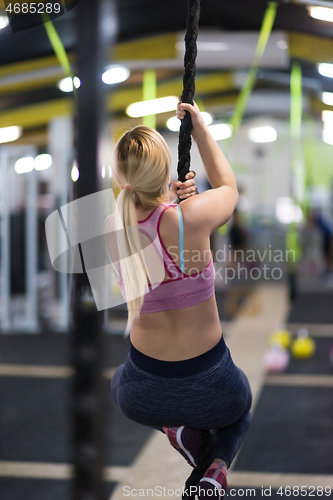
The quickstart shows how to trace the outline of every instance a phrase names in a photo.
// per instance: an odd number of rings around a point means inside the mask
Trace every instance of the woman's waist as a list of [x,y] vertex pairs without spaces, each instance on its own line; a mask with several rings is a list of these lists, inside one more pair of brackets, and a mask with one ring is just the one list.
[[131,340],[134,346],[140,351],[150,356],[164,360],[181,360],[187,357],[194,357],[204,352],[215,345],[219,341],[222,331],[215,298],[215,294],[203,303],[190,307],[181,309],[166,311],[162,311],[140,315],[140,321],[135,323],[131,331]]
[[157,376],[172,378],[191,376],[201,372],[210,368],[220,361],[224,354],[226,354],[227,348],[222,333],[220,338],[214,345],[203,352],[197,355],[174,361],[170,360],[159,359],[145,354],[131,343],[129,357],[134,364],[144,371]]

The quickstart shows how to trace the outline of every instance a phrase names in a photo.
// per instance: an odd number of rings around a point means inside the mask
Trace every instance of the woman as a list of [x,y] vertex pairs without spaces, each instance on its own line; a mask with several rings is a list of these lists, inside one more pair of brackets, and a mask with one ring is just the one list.
[[[202,430],[211,430],[215,443],[216,457],[198,484],[198,498],[221,498],[227,485],[226,476],[227,470],[244,440],[250,421],[251,391],[246,377],[242,371],[234,365],[223,339],[214,290],[214,269],[209,245],[211,233],[228,221],[234,211],[238,197],[235,179],[229,164],[204,123],[197,106],[178,102],[177,117],[183,119],[186,111],[190,112],[193,126],[192,135],[198,147],[212,189],[196,196],[190,196],[191,188],[186,190],[185,200],[179,205],[170,203],[168,197],[171,162],[168,146],[158,133],[147,127],[139,126],[124,134],[116,146],[116,164],[114,168],[114,178],[122,190],[117,200],[117,208],[123,230],[118,232],[118,265],[116,270],[121,288],[128,305],[129,316],[126,332],[130,332],[131,346],[127,361],[116,370],[111,387],[112,395],[122,411],[129,419],[165,432],[171,444],[195,467],[199,458]],[[139,233],[144,226],[157,231],[162,248],[165,274],[163,283],[154,288],[149,281],[149,274],[142,254]]]

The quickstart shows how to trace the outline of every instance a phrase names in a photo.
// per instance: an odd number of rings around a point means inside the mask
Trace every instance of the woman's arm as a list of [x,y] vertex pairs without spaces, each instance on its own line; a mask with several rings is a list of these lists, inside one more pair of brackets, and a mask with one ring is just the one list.
[[193,115],[200,114],[200,120],[195,115],[192,134],[193,138],[196,143],[206,171],[208,180],[212,188],[216,188],[222,186],[227,186],[234,189],[235,193],[238,192],[234,175],[230,165],[217,143],[213,138],[201,117],[199,109],[194,102],[194,107],[188,104],[182,104],[181,107],[187,107],[185,108],[188,112],[188,107],[191,106]]
[[192,135],[198,147],[207,175],[208,180],[213,189],[194,197],[182,204],[182,209],[186,218],[186,211],[188,214],[188,219],[194,221],[195,225],[211,232],[226,223],[229,219],[233,212],[238,200],[238,194],[235,177],[229,163],[216,142],[211,135],[201,116],[198,106],[179,102],[177,109],[177,118],[183,119],[186,111],[190,112],[193,126]]

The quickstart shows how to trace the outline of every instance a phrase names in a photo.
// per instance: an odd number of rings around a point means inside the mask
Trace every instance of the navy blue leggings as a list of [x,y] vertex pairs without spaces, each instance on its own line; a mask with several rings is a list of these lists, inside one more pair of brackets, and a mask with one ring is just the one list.
[[250,409],[252,401],[251,389],[244,373],[233,363],[229,350],[222,337],[219,343],[211,350],[199,356],[188,360],[172,362],[157,360],[144,355],[132,346],[125,363],[117,369],[111,383],[112,396],[123,413],[130,419],[141,424],[160,430],[164,427],[182,425],[193,428],[211,430],[216,445],[216,457],[221,458],[230,466],[244,439],[250,424]]

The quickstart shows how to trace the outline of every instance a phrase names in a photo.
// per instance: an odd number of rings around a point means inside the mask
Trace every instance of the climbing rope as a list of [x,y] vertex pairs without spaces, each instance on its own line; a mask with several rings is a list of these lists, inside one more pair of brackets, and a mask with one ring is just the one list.
[[[200,13],[200,0],[189,0],[188,7],[188,14],[186,26],[185,44],[184,68],[182,102],[193,104],[193,99],[195,92],[195,79],[196,67],[197,45],[198,28]],[[184,119],[182,121],[179,134],[178,157],[178,167],[177,165],[178,178],[181,182],[185,182],[185,175],[189,172],[190,162],[191,136],[192,125],[190,113],[186,112]]]
[[[188,14],[186,26],[183,86],[182,102],[193,104],[193,99],[195,92],[195,81],[198,31],[200,12],[200,0],[189,0],[188,7]],[[191,487],[196,487],[198,483],[212,462],[215,456],[215,449],[213,437],[209,430],[202,431],[201,454],[198,463],[186,481],[185,485],[183,498],[195,500],[195,488],[191,490]],[[182,121],[179,134],[178,157],[178,167],[177,165],[178,178],[181,182],[185,182],[185,177],[190,169],[190,163],[191,135],[192,125],[190,112],[186,112],[184,119]]]

